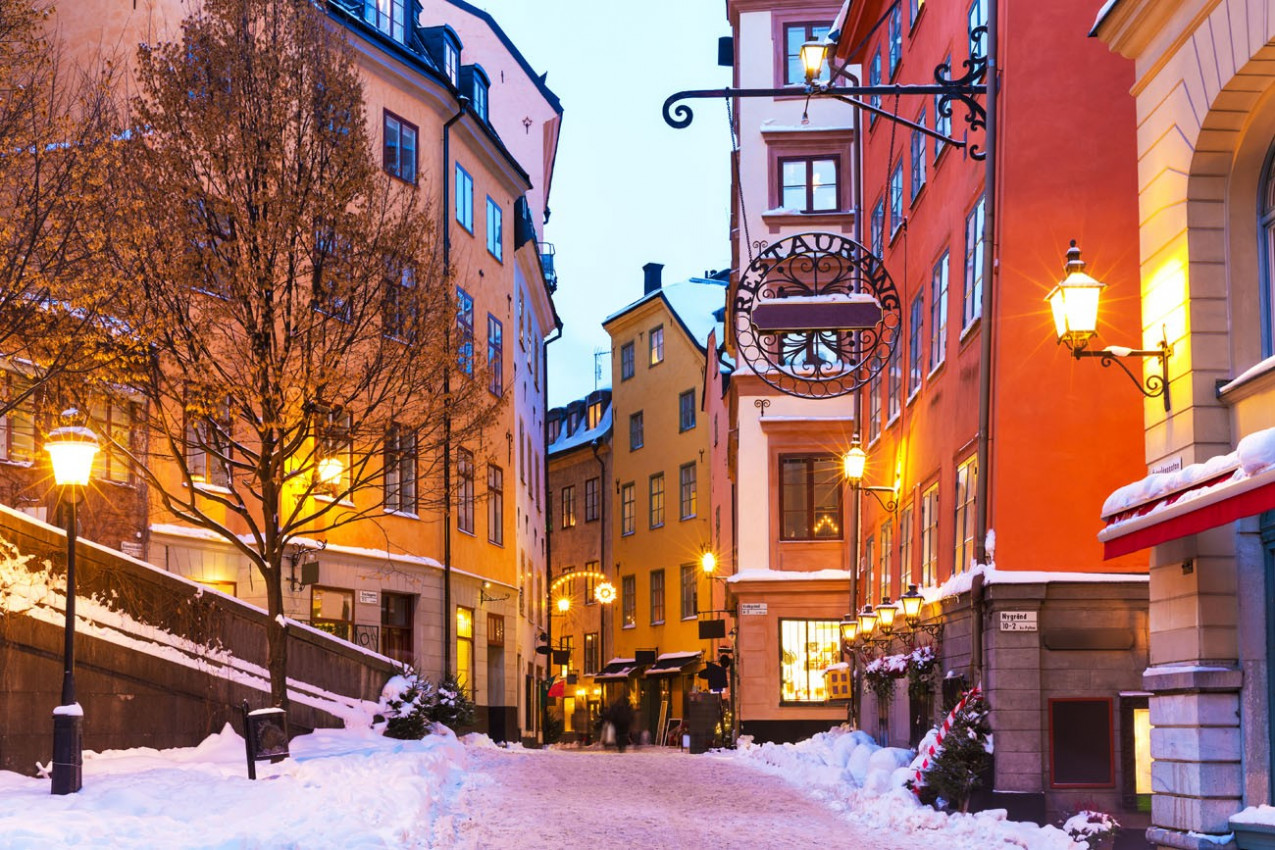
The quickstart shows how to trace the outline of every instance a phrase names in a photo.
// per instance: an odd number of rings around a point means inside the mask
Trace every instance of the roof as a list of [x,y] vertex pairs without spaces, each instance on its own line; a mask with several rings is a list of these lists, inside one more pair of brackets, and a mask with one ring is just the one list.
[[676,318],[683,329],[701,351],[706,351],[710,332],[717,329],[717,339],[724,339],[724,321],[727,292],[727,280],[693,277],[685,281],[668,284],[647,294],[604,319],[603,326],[646,304],[659,299],[664,301],[670,313]]
[[[568,404],[550,411],[550,419],[555,415],[560,416],[562,427],[556,440],[549,444],[548,451],[550,456],[562,454],[590,444],[595,441],[606,442],[611,432],[613,422],[611,398],[609,388],[595,391],[583,399],[578,399]],[[587,424],[587,410],[590,402],[601,402],[604,406],[602,414],[597,425],[590,428]],[[577,409],[584,408],[574,431],[569,430],[571,409],[578,405]]]
[[1097,14],[1093,24],[1088,34],[1091,37],[1095,37],[1098,30],[1121,0],[1107,0]]
[[488,13],[463,0],[446,0],[452,5],[484,21],[492,30],[522,69],[535,84],[555,112],[561,115],[563,111],[560,99],[546,84],[547,73],[537,74],[492,16]]

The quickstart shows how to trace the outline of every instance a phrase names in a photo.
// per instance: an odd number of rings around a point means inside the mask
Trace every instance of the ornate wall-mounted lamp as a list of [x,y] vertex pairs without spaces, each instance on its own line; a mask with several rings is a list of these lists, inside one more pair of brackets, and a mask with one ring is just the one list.
[[[1087,347],[1097,332],[1097,318],[1101,294],[1106,285],[1085,273],[1086,263],[1081,260],[1076,241],[1072,239],[1067,254],[1065,278],[1055,286],[1046,298],[1053,315],[1058,343],[1068,347],[1074,358],[1097,357],[1103,367],[1115,365],[1122,369],[1146,397],[1162,397],[1165,411],[1171,411],[1169,385],[1168,360],[1174,351],[1167,341],[1167,332],[1162,326],[1162,339],[1157,348],[1147,350],[1116,346],[1092,350]],[[1121,361],[1126,358],[1155,359],[1159,361],[1160,371],[1142,380]]]

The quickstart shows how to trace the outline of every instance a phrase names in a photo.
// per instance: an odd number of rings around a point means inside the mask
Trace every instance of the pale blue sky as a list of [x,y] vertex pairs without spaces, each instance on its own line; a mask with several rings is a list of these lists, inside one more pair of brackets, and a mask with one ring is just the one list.
[[[550,200],[551,220],[545,230],[546,240],[556,245],[559,280],[556,305],[564,324],[563,338],[549,347],[550,403],[559,406],[594,389],[594,351],[610,349],[601,320],[642,295],[642,265],[651,261],[665,263],[664,281],[681,280],[729,264],[729,131],[725,104],[720,100],[694,101],[695,119],[689,129],[672,130],[661,119],[661,103],[676,90],[729,86],[731,69],[717,66],[717,37],[730,34],[721,0],[645,0],[631,3],[612,0],[470,0],[491,14],[562,101],[565,112]],[[610,383],[609,360],[603,360],[603,384]]]

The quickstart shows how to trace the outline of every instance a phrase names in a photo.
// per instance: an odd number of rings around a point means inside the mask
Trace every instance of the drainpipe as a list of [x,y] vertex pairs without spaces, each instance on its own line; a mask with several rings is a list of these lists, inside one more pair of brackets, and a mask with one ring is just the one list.
[[[444,573],[442,652],[444,678],[451,677],[452,609],[452,568],[451,545],[452,504],[451,477],[451,417],[449,404],[451,364],[447,364],[443,374],[444,416],[443,471],[444,530],[443,549]],[[465,113],[469,98],[460,95],[457,100],[458,111],[442,127],[442,219],[443,267],[445,275],[451,274],[450,251],[451,247],[450,228],[450,129]],[[451,323],[444,323],[446,349],[450,350]]]
[[[998,52],[999,0],[989,3],[987,39],[987,89],[986,100],[985,219],[982,237],[984,245],[981,317],[979,384],[979,419],[977,445],[978,478],[976,487],[975,558],[981,565],[987,562],[986,541],[989,530],[990,420],[992,368],[993,294],[996,269],[996,206],[997,196],[996,139],[998,99]],[[972,686],[979,684],[984,667],[983,622],[983,587],[981,581],[975,581],[971,589],[972,628],[970,678]]]
[[[551,507],[551,495],[548,470],[548,395],[549,383],[548,360],[548,346],[562,337],[562,324],[558,319],[552,336],[545,339],[541,361],[544,374],[542,384],[542,410],[547,413],[543,417],[541,440],[544,457],[544,477],[542,483],[542,489],[546,515]],[[552,675],[553,667],[553,605],[551,585],[552,522],[545,522],[545,589],[546,633],[550,652],[547,658],[548,675]],[[546,699],[542,704],[541,740],[543,746],[548,744],[546,737],[548,714],[548,704]],[[539,251],[538,239],[534,244]],[[564,703],[564,726],[565,724],[565,701]]]
[[[605,575],[609,563],[606,548],[608,536],[607,532],[608,528],[605,508],[607,473],[605,461],[600,453],[600,438],[595,438],[591,444],[591,448],[599,467],[599,568]],[[600,605],[599,610],[600,624],[600,639],[601,645],[599,649],[600,660],[605,664],[604,660],[609,658],[605,648],[608,631],[605,622],[608,605]]]

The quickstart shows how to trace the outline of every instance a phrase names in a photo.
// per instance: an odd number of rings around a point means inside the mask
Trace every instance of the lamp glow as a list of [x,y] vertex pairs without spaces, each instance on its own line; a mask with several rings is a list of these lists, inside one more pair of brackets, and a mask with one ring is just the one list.
[[860,613],[858,619],[860,636],[866,639],[871,637],[875,628],[877,620],[877,615],[873,608],[870,604],[866,604]]
[[883,636],[888,636],[892,634],[895,617],[898,611],[897,607],[891,603],[890,598],[887,596],[882,598],[882,603],[875,607],[878,619],[878,626]]
[[570,599],[567,597],[560,597],[557,601],[556,605],[559,612],[564,614],[570,610]]
[[844,616],[840,623],[841,637],[844,643],[854,644],[858,636],[859,628],[859,623],[857,618],[852,612]]
[[1086,264],[1080,259],[1080,250],[1073,239],[1067,252],[1066,277],[1056,285],[1046,298],[1052,312],[1058,341],[1073,349],[1083,349],[1095,334],[1101,292],[1106,285],[1085,273]]
[[909,627],[914,628],[919,621],[920,610],[924,600],[915,584],[910,584],[907,592],[901,596],[900,600],[902,604],[904,617]]
[[98,451],[99,445],[95,434],[88,428],[79,425],[59,427],[50,432],[45,442],[45,449],[49,455],[56,483],[60,486],[85,486],[89,483],[94,459]]
[[857,442],[843,456],[843,472],[846,479],[857,485],[862,480],[865,471],[867,458],[866,453]]
[[319,482],[325,486],[334,488],[340,485],[344,472],[344,465],[340,458],[335,456],[328,456],[320,459],[317,466],[317,474]]
[[820,76],[826,57],[827,47],[822,41],[806,41],[799,49],[799,54],[808,84]]
[[715,571],[717,564],[717,560],[715,554],[710,550],[705,550],[701,556],[700,560],[702,571],[707,575],[712,575]]

